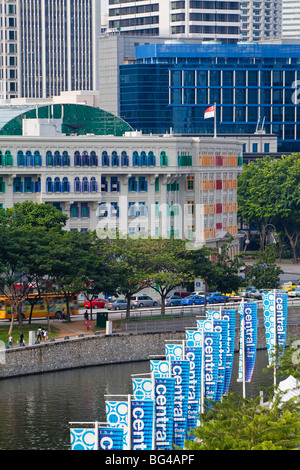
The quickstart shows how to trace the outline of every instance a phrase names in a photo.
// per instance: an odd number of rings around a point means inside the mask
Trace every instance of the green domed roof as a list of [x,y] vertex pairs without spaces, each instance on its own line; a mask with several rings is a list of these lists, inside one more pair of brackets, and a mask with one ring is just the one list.
[[30,105],[25,106],[11,105],[0,106],[0,135],[22,135],[22,119],[34,119],[37,117],[46,119],[51,118],[58,119],[62,118],[62,133],[68,135],[84,135],[88,134],[122,136],[125,132],[133,130],[131,126],[123,120],[118,117],[99,108],[78,104],[55,104],[51,105],[40,105],[36,106]]

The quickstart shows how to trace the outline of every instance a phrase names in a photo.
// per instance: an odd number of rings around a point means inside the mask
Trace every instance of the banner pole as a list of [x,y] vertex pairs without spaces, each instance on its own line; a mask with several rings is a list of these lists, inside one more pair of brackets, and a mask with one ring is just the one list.
[[244,400],[246,398],[246,394],[245,375],[245,326],[244,307],[244,298],[242,301],[243,312],[242,315],[241,327],[242,331],[242,336],[241,341],[242,339],[242,346],[241,344],[242,350],[242,378],[243,396]]
[[132,445],[131,428],[131,396],[129,393],[128,398],[128,449],[131,450],[132,450]]
[[204,328],[202,328],[202,351],[201,370],[201,381],[200,400],[200,413],[203,414],[204,412]]
[[95,445],[94,450],[99,450],[99,424],[97,420],[95,423]]

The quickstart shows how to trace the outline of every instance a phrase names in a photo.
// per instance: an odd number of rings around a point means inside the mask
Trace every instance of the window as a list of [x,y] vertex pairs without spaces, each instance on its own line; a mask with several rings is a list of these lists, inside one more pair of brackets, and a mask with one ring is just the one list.
[[5,166],[13,166],[13,158],[10,151],[8,149],[5,153]]
[[103,192],[107,192],[108,188],[108,184],[105,176],[102,176],[101,179],[101,191]]
[[62,181],[62,191],[64,192],[68,192],[70,191],[70,187],[69,182],[67,177],[64,177]]
[[30,192],[34,192],[34,185],[31,179],[31,177],[25,177],[24,182],[24,192],[26,193]]
[[140,164],[140,158],[137,151],[134,151],[133,154],[133,166],[139,166]]
[[57,176],[54,180],[54,192],[61,192],[61,184],[59,176],[58,178]]
[[75,151],[74,156],[74,166],[81,166],[81,156],[79,151]]
[[148,189],[147,182],[145,177],[139,177],[139,191],[147,191]]
[[96,151],[92,151],[90,155],[90,165],[93,166],[98,166],[98,157],[95,152]]
[[81,217],[84,218],[91,216],[89,214],[89,210],[88,203],[81,203]]
[[55,151],[54,154],[54,166],[61,166],[61,156],[59,151]]
[[156,177],[155,180],[155,191],[158,192],[159,190],[159,177]]
[[257,152],[258,150],[258,144],[257,143],[253,143],[252,146],[252,150],[253,152]]
[[23,184],[20,177],[17,177],[14,179],[14,183],[13,188],[14,192],[18,193],[23,192]]
[[119,209],[118,202],[111,202],[111,217],[119,217]]
[[73,203],[70,207],[70,216],[71,218],[75,218],[79,217],[79,208],[77,204],[78,203]]
[[106,151],[103,151],[102,154],[102,166],[109,166],[109,157]]
[[88,179],[87,177],[83,177],[82,182],[82,192],[89,192],[89,184]]
[[127,151],[122,151],[121,156],[121,165],[124,166],[129,166],[129,158],[126,152]]
[[160,155],[160,165],[163,166],[168,166],[168,157],[165,152],[166,151],[162,151]]
[[195,178],[194,176],[187,176],[186,181],[186,190],[192,191],[194,190],[194,186]]
[[47,193],[52,192],[53,192],[53,183],[51,178],[49,176],[46,180],[46,191]]
[[119,158],[116,151],[113,151],[112,154],[112,166],[119,166]]
[[141,166],[147,166],[147,157],[146,152],[142,151],[141,154],[140,158],[140,162]]
[[194,201],[187,201],[186,204],[186,214],[189,215],[193,215],[194,213],[194,205],[195,205]]
[[269,143],[264,143],[264,152],[269,152],[270,147]]
[[34,154],[34,166],[42,166],[42,158],[39,151],[35,151]]
[[119,192],[119,184],[118,177],[114,176],[115,177],[111,177],[111,192]]
[[74,192],[81,192],[81,184],[80,179],[79,177],[75,177],[74,182]]
[[84,151],[82,155],[82,166],[89,166],[90,162],[90,161],[89,157],[88,152]]
[[152,151],[150,151],[148,155],[148,166],[155,166],[156,164],[156,158]]
[[67,151],[63,151],[62,156],[62,165],[65,166],[70,166],[70,158]]
[[53,166],[53,158],[52,153],[51,151],[47,151],[46,154],[46,165],[49,166]]
[[142,218],[143,217],[147,216],[148,210],[145,202],[139,202],[139,214]]
[[20,166],[25,166],[25,157],[22,151],[18,151],[17,154],[17,165]]
[[135,202],[129,202],[128,207],[128,217],[135,217],[136,215],[136,211]]
[[128,191],[130,192],[137,191],[137,183],[135,179],[135,177],[130,177],[128,181]]
[[97,185],[96,178],[94,177],[92,177],[90,181],[90,191],[93,192],[97,192]]

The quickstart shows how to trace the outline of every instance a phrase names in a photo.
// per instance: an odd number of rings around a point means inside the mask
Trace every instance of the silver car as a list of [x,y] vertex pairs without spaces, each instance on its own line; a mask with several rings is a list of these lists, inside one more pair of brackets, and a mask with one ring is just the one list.
[[131,297],[131,301],[133,306],[133,308],[147,307],[152,306],[154,307],[158,305],[158,302],[150,297],[151,296],[143,295],[135,295]]
[[[105,307],[109,310],[120,310],[127,309],[127,300],[125,299],[118,299],[107,302],[107,303]],[[132,308],[133,308],[132,304],[131,307]]]

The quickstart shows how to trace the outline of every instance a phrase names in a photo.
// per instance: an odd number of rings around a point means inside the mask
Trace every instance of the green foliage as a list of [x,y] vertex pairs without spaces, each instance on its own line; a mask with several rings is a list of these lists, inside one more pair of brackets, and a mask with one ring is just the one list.
[[292,400],[286,403],[280,403],[279,398],[267,405],[266,404],[260,405],[259,401],[259,397],[255,399],[245,399],[238,395],[230,393],[220,402],[214,402],[213,407],[206,410],[200,417],[201,425],[193,432],[196,437],[195,441],[186,441],[185,448],[189,450],[297,450],[300,444],[300,404]]
[[0,220],[2,224],[12,227],[22,227],[25,229],[32,229],[32,228],[45,230],[47,231],[51,230],[60,231],[65,225],[68,218],[67,216],[57,209],[51,204],[41,204],[28,201],[21,203],[17,203],[11,208],[5,209],[4,217]]
[[273,245],[268,245],[263,252],[258,255],[258,259],[256,263],[251,267],[248,277],[252,280],[252,284],[258,289],[274,289],[279,287],[280,281],[280,274],[283,274],[283,271],[277,266],[275,262],[277,254],[276,251],[276,247]]

